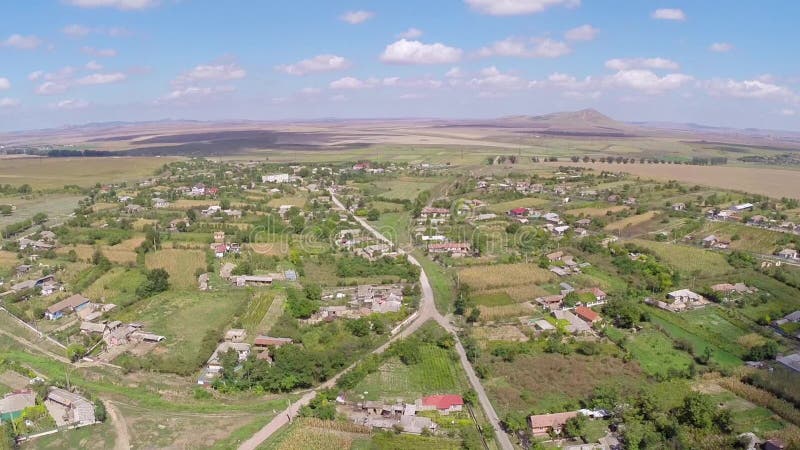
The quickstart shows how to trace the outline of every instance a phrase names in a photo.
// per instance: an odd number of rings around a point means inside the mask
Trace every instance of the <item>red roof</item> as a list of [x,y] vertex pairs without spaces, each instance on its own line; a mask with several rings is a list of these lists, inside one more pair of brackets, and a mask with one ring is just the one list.
[[224,244],[220,244],[215,247],[215,251],[218,253],[225,253],[227,249],[225,245]]
[[527,213],[527,209],[523,207],[519,207],[511,210],[510,212],[515,215],[522,215]]
[[421,398],[423,406],[434,406],[440,410],[445,410],[450,408],[453,406],[460,406],[464,404],[463,399],[460,395],[450,394],[444,395],[434,395]]
[[583,306],[579,306],[575,308],[575,313],[581,318],[592,323],[600,318],[599,314],[598,314],[589,308]]

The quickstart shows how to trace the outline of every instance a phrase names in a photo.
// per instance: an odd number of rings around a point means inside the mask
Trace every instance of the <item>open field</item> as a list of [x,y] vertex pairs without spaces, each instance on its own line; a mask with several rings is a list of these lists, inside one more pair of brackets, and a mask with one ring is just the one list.
[[628,206],[620,205],[614,205],[616,206],[600,207],[587,207],[571,209],[564,212],[576,216],[601,217],[606,215],[610,212],[612,213],[622,211],[628,209]]
[[[776,198],[784,197],[797,198],[800,194],[800,172],[793,170],[789,170],[758,167],[710,166],[678,165],[648,164],[634,164],[570,163],[575,166],[593,168],[597,171],[622,171],[638,176],[660,180],[676,180],[682,182],[760,194]],[[548,165],[556,165],[560,163],[548,163]]]
[[528,285],[545,283],[552,280],[554,276],[552,273],[533,264],[518,263],[516,264],[504,264],[465,268],[460,270],[459,275],[461,282],[465,283],[474,291],[524,285]]
[[550,202],[544,199],[532,197],[523,198],[494,204],[490,204],[487,209],[492,212],[500,214],[519,207],[534,208],[549,204]]
[[83,291],[83,295],[95,301],[107,303],[113,303],[123,306],[132,303],[136,300],[136,288],[143,282],[145,278],[141,271],[134,269],[126,269],[115,267],[99,278],[86,289]]
[[24,158],[4,159],[0,165],[0,183],[6,184],[19,185],[27,183],[35,189],[63,188],[64,185],[75,185],[86,187],[93,185],[98,182],[103,183],[133,181],[153,174],[156,169],[178,159],[170,157],[159,158],[147,157],[115,157],[113,158]]
[[195,275],[198,270],[205,268],[205,255],[202,251],[196,250],[185,250],[163,249],[152,253],[148,253],[145,258],[147,269],[162,268],[170,274],[169,283],[179,289],[189,289],[197,286],[197,276]]
[[646,374],[656,376],[666,376],[672,372],[680,373],[687,371],[694,361],[687,353],[675,349],[671,340],[663,334],[654,330],[644,330],[629,338],[624,348],[630,352]]
[[[44,213],[48,215],[49,221],[52,224],[61,222],[77,207],[78,201],[82,199],[82,196],[69,195],[63,194],[55,194],[51,195],[6,196],[0,196],[0,204],[8,204],[13,205],[17,208],[11,215],[7,216],[0,215],[0,228],[11,223],[20,222],[29,219],[38,213]],[[0,174],[4,170],[2,164],[0,164]]]
[[[731,249],[749,251],[764,254],[772,254],[779,246],[779,242],[783,240],[787,235],[784,233],[754,227],[739,223],[729,222],[709,222],[705,223],[701,229],[696,234],[697,238],[701,239],[708,235],[713,234],[719,238],[729,240]],[[731,240],[731,236],[738,236],[740,239]]]
[[659,214],[657,211],[649,211],[642,214],[632,216],[607,224],[605,230],[614,232],[619,231],[623,231],[628,228],[632,228],[642,224],[651,220]]
[[699,248],[680,244],[674,244],[652,241],[640,240],[636,239],[631,241],[637,245],[650,249],[660,258],[674,268],[680,271],[685,275],[693,273],[699,273],[704,277],[720,276],[735,270],[728,264],[724,255],[720,253]]

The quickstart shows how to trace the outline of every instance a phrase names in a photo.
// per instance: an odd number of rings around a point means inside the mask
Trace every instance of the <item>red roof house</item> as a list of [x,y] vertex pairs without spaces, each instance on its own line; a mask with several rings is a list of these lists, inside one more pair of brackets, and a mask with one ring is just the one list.
[[509,211],[509,215],[516,216],[522,216],[527,215],[528,211],[527,208],[522,207],[518,207],[513,209]]
[[422,398],[418,409],[423,410],[438,410],[440,413],[447,414],[454,411],[461,411],[463,407],[464,403],[462,396],[453,394],[447,394],[443,395],[433,395]]
[[598,313],[584,306],[579,306],[575,308],[575,314],[579,317],[585,321],[590,323],[594,323],[600,320],[601,318]]

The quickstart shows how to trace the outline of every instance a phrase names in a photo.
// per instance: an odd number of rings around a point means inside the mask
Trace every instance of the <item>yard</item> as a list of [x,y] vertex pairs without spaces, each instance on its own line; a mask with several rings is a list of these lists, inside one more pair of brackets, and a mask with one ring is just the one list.
[[639,364],[644,372],[649,375],[663,377],[676,373],[686,373],[693,362],[692,357],[686,353],[675,349],[672,341],[665,335],[653,329],[645,329],[629,337],[624,346],[626,350],[630,351],[633,357]]
[[198,250],[161,249],[153,253],[147,253],[145,261],[147,269],[163,268],[170,274],[169,283],[176,289],[195,289],[197,286],[197,274],[198,270],[202,270],[206,268],[205,259],[205,253]]
[[733,268],[728,264],[724,254],[695,247],[679,244],[674,244],[635,239],[631,241],[637,245],[650,249],[660,258],[672,267],[680,271],[685,276],[693,273],[697,273],[702,277],[717,277],[733,271]]

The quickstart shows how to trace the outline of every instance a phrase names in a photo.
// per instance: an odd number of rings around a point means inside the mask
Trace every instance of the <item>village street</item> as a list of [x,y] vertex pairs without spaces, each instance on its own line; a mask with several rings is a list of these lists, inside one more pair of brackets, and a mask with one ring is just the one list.
[[[384,352],[392,342],[410,335],[420,328],[427,320],[433,319],[455,337],[456,343],[455,347],[470,383],[477,395],[480,404],[493,428],[499,444],[502,450],[513,450],[513,446],[507,434],[502,430],[499,419],[487,396],[483,387],[466,355],[464,348],[453,326],[435,307],[434,294],[426,273],[418,260],[411,255],[406,254],[409,261],[420,268],[420,282],[422,290],[422,296],[418,313],[415,319],[388,341],[372,352],[376,354]],[[302,406],[307,405],[313,398],[318,390],[333,387],[340,376],[352,368],[354,364],[313,390],[305,394],[285,410],[279,413],[276,417],[240,446],[239,450],[254,450],[274,433],[296,416]],[[378,239],[388,244],[394,245],[392,241],[380,233],[363,219],[358,217],[354,217],[356,221]],[[331,197],[338,209],[347,210],[332,191]],[[401,254],[405,254],[402,250],[398,250]]]

